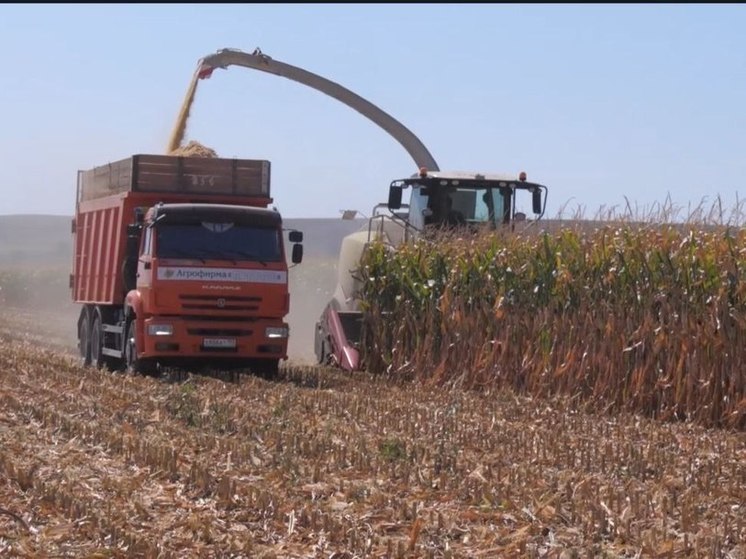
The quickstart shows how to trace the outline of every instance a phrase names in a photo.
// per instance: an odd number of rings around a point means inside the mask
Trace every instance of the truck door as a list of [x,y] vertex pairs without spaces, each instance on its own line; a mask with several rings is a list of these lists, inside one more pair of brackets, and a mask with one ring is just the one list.
[[153,238],[153,228],[150,226],[146,226],[143,232],[141,250],[138,266],[137,283],[137,288],[149,288],[152,283],[152,260]]

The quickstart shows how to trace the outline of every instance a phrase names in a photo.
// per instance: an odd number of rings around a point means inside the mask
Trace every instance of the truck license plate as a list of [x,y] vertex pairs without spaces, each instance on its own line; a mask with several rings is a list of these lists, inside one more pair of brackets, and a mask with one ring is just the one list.
[[207,348],[236,348],[236,338],[203,338],[203,346]]

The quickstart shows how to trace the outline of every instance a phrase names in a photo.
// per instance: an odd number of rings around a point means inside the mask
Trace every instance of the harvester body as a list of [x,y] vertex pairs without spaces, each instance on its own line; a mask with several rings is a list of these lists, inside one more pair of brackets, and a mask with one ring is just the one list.
[[[353,371],[361,368],[361,351],[363,320],[359,294],[362,286],[359,266],[365,251],[374,242],[381,242],[393,251],[402,244],[444,228],[455,229],[465,232],[477,232],[485,229],[512,228],[518,223],[526,221],[525,213],[517,211],[516,201],[521,194],[530,194],[535,221],[542,217],[545,210],[547,188],[543,185],[528,181],[524,172],[515,176],[461,172],[429,171],[423,167],[418,174],[410,178],[393,181],[390,186],[388,203],[377,206],[365,227],[343,239],[337,268],[338,284],[332,299],[326,307],[316,325],[315,338],[315,353],[319,363]],[[404,189],[410,189],[409,204],[401,204]],[[388,212],[379,212],[383,206]]]

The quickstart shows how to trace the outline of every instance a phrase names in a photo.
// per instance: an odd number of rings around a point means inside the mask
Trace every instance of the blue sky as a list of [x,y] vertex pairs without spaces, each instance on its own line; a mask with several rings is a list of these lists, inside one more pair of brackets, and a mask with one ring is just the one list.
[[[226,47],[252,52],[256,46],[277,60],[300,67],[337,82],[373,102],[410,128],[426,145],[443,169],[519,173],[550,187],[548,214],[583,208],[588,218],[602,207],[624,206],[626,197],[640,208],[664,201],[668,195],[678,207],[710,205],[719,194],[728,209],[746,194],[746,5],[276,5],[5,5],[0,6],[0,50],[7,60],[0,81],[0,214],[72,214],[76,171],[141,153],[163,153],[197,59]],[[233,66],[200,83],[187,134],[224,156],[271,160],[274,202],[286,217],[337,217],[344,207],[366,212],[386,198],[390,180],[411,175],[416,166],[398,143],[356,112],[323,94],[282,78]]]

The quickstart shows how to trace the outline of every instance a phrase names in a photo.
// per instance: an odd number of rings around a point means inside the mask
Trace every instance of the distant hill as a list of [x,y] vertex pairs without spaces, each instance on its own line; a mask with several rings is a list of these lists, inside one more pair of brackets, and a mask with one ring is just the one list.
[[[57,267],[71,263],[72,253],[71,216],[29,215],[0,215],[0,268],[16,265],[38,267]],[[289,218],[284,221],[284,227],[297,229],[304,232],[304,252],[307,259],[332,260],[336,263],[342,239],[347,235],[358,230],[367,222],[363,219],[345,220],[338,218]],[[544,230],[554,232],[566,228],[580,228],[588,231],[607,226],[613,227],[621,225],[621,222],[610,221],[545,219],[540,222],[528,227],[527,231],[539,232]],[[628,222],[627,225],[646,226],[642,223]],[[698,228],[710,229],[714,226],[697,225]],[[689,225],[677,224],[684,231]],[[521,230],[523,226],[519,225],[516,230]]]
[[[0,266],[18,265],[47,266],[52,267],[70,263],[72,256],[71,216],[29,215],[0,215]],[[363,226],[364,220],[345,221],[340,218],[289,218],[284,221],[285,227],[297,229],[304,232],[304,251],[306,257],[316,259],[337,258],[341,241],[348,234],[358,230]]]

